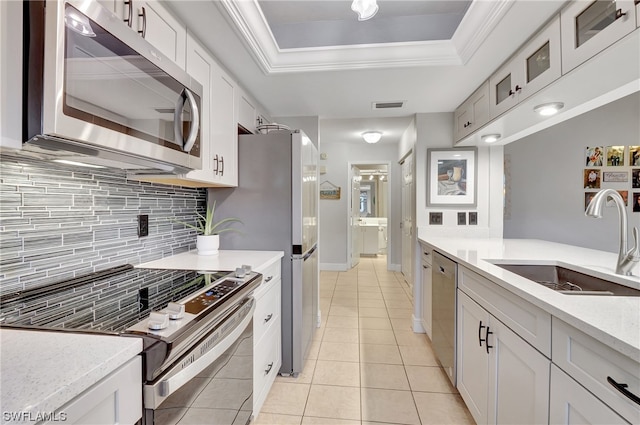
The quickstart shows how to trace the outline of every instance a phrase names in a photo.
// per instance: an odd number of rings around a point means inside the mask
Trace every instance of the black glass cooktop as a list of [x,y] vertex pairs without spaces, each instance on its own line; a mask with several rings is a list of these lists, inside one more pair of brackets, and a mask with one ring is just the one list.
[[20,292],[2,295],[0,303],[0,316],[3,325],[44,327],[119,332],[146,318],[151,312],[165,308],[169,302],[178,301],[212,284],[231,272],[208,272],[179,270],[134,268],[129,265],[110,269]]

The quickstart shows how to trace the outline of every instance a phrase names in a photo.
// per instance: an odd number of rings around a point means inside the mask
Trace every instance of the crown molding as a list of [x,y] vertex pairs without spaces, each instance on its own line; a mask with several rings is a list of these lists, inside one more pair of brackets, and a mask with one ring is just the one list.
[[471,58],[492,30],[512,5],[512,0],[484,1],[474,1],[462,21],[451,40],[339,46],[332,46],[298,49],[280,49],[256,0],[220,0],[220,4],[248,48],[255,61],[265,74],[363,69],[401,67],[463,65]]

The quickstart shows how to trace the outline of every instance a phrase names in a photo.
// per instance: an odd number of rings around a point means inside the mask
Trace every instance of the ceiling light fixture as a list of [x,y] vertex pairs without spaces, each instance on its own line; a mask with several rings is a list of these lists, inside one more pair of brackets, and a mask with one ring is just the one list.
[[550,102],[552,103],[547,103],[535,106],[534,111],[543,116],[550,116],[555,114],[564,107],[564,103],[560,102]]
[[486,143],[493,143],[497,141],[497,140],[501,138],[501,134],[486,134],[488,135],[483,135],[481,136],[481,140]]
[[376,143],[381,140],[382,134],[382,133],[378,131],[368,131],[361,134],[364,140],[368,143],[372,144]]
[[358,21],[364,21],[370,19],[376,14],[379,8],[375,0],[354,0],[351,5],[351,9],[358,14]]

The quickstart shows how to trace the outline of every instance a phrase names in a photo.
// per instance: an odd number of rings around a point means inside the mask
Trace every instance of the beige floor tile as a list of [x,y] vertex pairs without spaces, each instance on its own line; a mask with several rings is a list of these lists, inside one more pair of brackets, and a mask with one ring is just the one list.
[[453,386],[444,371],[441,367],[425,366],[418,366],[406,365],[405,368],[412,391],[446,393],[457,394],[457,390]]
[[394,331],[395,335],[398,345],[426,346],[430,346],[430,343],[425,333],[416,333],[411,330],[406,330],[398,329]]
[[360,366],[362,387],[365,388],[391,389],[398,390],[410,390],[409,383],[403,366],[401,365],[378,364],[370,363],[362,363]]
[[324,418],[305,416],[302,420],[302,425],[359,425],[362,423],[357,420],[348,420],[340,419]]
[[379,285],[376,277],[372,277],[359,277],[358,280],[358,287],[359,289],[363,287],[372,287],[379,288]]
[[307,358],[304,365],[302,372],[298,373],[297,377],[291,376],[283,376],[279,375],[276,377],[276,381],[287,383],[310,384],[312,381],[313,376],[317,361],[316,357],[315,359]]
[[402,358],[404,364],[407,365],[430,366],[439,366],[434,353],[429,347],[413,346],[399,346],[399,348]]
[[318,356],[318,360],[331,360],[336,361],[359,362],[359,344],[345,343],[322,342]]
[[313,339],[311,345],[309,348],[309,352],[307,354],[307,359],[317,359],[318,357],[319,349],[320,351],[321,340],[319,340]]
[[360,359],[361,363],[371,363],[394,364],[402,364],[402,358],[397,346],[391,345],[367,344],[360,344]]
[[386,306],[383,300],[379,299],[359,299],[358,302],[358,306],[361,307],[366,307],[379,308],[384,309]]
[[392,330],[366,329],[360,329],[360,343],[367,344],[378,344],[397,345],[396,341],[395,336]]
[[411,308],[397,308],[387,307],[388,314],[390,318],[396,318],[407,319],[411,320],[412,315],[413,313],[413,309]]
[[404,291],[400,289],[396,289],[384,287],[382,287],[381,290],[385,299],[385,301],[393,300],[402,301],[409,301],[407,296]]
[[386,309],[382,308],[365,307],[361,307],[359,308],[358,309],[358,313],[359,317],[380,317],[385,318],[389,317],[389,316]]
[[300,425],[302,421],[302,416],[285,415],[275,414],[265,412],[261,412],[255,420],[250,425]]
[[394,330],[408,330],[412,331],[413,322],[410,316],[407,318],[392,318],[390,319],[392,326]]
[[323,337],[325,332],[325,327],[320,326],[322,327],[318,328],[316,328],[312,338],[312,340],[322,340]]
[[348,299],[357,298],[358,293],[357,289],[345,289],[338,287],[334,290],[333,298],[334,300],[341,299]]
[[317,363],[314,374],[312,384],[359,387],[360,385],[360,365],[356,362],[350,362],[328,361],[319,360]]
[[420,419],[411,392],[409,391],[387,390],[362,388],[362,419],[369,421],[379,421],[397,424],[420,425]]
[[373,293],[377,294],[381,296],[383,294],[378,286],[372,286],[364,285],[358,287],[358,291],[359,295],[363,293]]
[[361,300],[367,299],[370,300],[375,300],[384,301],[382,294],[374,291],[368,292],[364,291],[360,291],[358,294],[358,299]]
[[346,343],[359,343],[359,330],[356,328],[327,328],[324,333],[323,341],[327,342]]
[[356,307],[347,307],[335,305],[332,305],[330,309],[329,310],[329,315],[346,316],[358,317],[358,308]]
[[389,299],[385,297],[385,303],[387,307],[387,308],[394,309],[407,309],[411,310],[413,306],[411,302],[407,299]]
[[350,298],[336,298],[332,300],[331,306],[343,307],[354,308],[358,307],[359,303],[358,299],[357,297],[354,297]]
[[307,384],[288,383],[279,381],[275,381],[262,407],[262,411],[268,413],[282,414],[302,416],[304,412],[311,385]]
[[330,315],[332,316],[327,316],[327,320],[326,325],[327,328],[358,328],[359,322],[358,317],[341,316],[335,315]]
[[423,425],[436,424],[445,424],[476,425],[464,403],[459,395],[451,394],[428,393],[414,392],[413,394],[420,418]]
[[359,329],[373,329],[388,330],[392,330],[391,321],[387,318],[379,318],[363,317],[359,319]]
[[360,388],[320,385],[312,385],[304,413],[304,416],[321,417],[326,417],[338,419],[361,420],[360,409]]

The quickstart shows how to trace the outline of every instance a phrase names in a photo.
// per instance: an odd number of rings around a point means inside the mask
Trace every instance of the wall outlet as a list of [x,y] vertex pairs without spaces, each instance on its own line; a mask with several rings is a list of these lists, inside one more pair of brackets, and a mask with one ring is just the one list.
[[429,224],[432,225],[442,225],[443,223],[443,213],[441,212],[430,212],[429,215]]
[[148,215],[138,215],[138,237],[143,237],[148,236],[149,232],[149,231],[148,227],[149,223]]
[[476,225],[478,224],[477,219],[477,212],[469,212],[469,225]]
[[145,288],[140,288],[139,291],[138,296],[139,310],[142,311],[147,310],[149,307],[149,288],[147,287]]
[[460,225],[466,225],[466,212],[458,212],[457,215],[457,224]]

